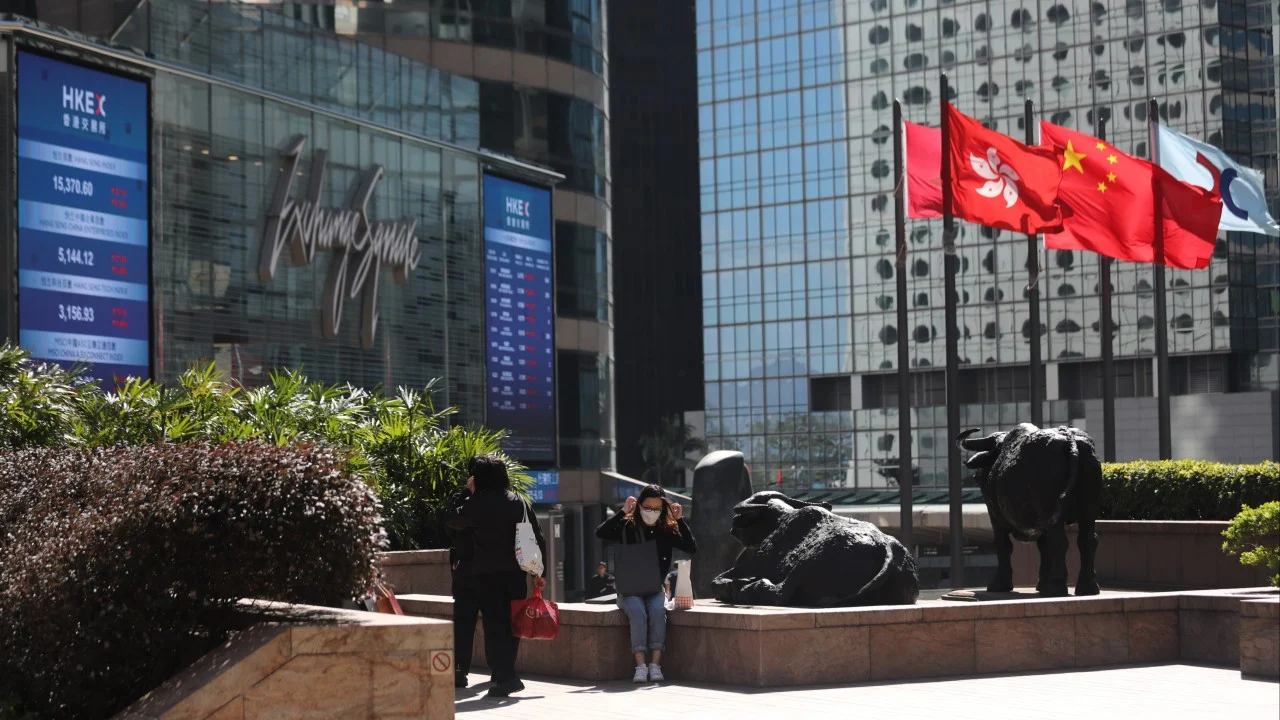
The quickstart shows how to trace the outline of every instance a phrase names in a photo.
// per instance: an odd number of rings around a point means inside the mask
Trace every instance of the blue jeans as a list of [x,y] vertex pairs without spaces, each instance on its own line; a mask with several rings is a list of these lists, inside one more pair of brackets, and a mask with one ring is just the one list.
[[666,627],[665,593],[661,591],[647,596],[619,596],[617,604],[629,617],[632,652],[639,653],[647,651],[664,651]]

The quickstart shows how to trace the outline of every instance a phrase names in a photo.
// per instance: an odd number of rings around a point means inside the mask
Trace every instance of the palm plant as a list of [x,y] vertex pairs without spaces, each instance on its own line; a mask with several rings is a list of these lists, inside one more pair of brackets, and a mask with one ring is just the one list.
[[532,481],[523,465],[501,453],[505,432],[451,424],[456,408],[436,408],[433,397],[438,381],[433,381],[420,391],[400,387],[394,396],[346,385],[324,385],[291,370],[273,371],[267,384],[250,391],[229,383],[212,364],[186,370],[172,386],[132,377],[109,393],[82,375],[80,367],[67,372],[56,365],[36,363],[22,349],[3,344],[0,348],[0,446],[21,447],[69,445],[87,447],[204,441],[218,443],[254,439],[277,444],[315,443],[335,448],[344,453],[347,469],[363,478],[380,495],[387,530],[393,549],[447,546],[448,540],[441,517],[448,498],[465,484],[467,460],[481,454],[497,454],[505,459],[516,492],[527,497]]
[[8,344],[0,345],[0,446],[17,448],[77,444],[77,420],[82,402],[94,392],[93,386],[83,379],[79,367],[68,372],[57,365],[33,362],[25,351]]
[[694,461],[687,458],[691,454],[706,451],[707,445],[679,415],[673,415],[662,420],[659,427],[655,432],[642,437],[640,442],[642,457],[648,467],[642,477],[642,481],[669,486],[678,486],[682,484],[684,470],[694,468]]

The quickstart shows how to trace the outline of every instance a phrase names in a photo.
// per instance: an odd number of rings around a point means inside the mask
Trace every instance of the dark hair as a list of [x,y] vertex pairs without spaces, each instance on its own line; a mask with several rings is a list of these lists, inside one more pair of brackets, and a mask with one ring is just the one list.
[[506,465],[502,458],[495,455],[481,455],[473,458],[468,464],[470,475],[475,478],[475,487],[477,492],[505,492],[510,488],[510,482]]
[[655,527],[662,528],[674,532],[678,531],[678,526],[675,520],[671,518],[669,511],[670,502],[665,491],[659,484],[650,484],[645,486],[637,497],[636,507],[628,518],[631,523],[638,528],[642,526],[643,522],[639,517],[642,504],[648,498],[658,498],[662,500],[662,508],[660,517]]

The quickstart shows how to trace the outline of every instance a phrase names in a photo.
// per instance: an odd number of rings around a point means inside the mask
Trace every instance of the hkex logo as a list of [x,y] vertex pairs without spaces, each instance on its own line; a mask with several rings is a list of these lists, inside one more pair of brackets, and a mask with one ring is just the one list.
[[531,219],[531,201],[515,197],[506,196],[506,212],[505,225],[507,229],[528,231],[532,229]]
[[70,109],[85,114],[106,117],[105,106],[107,98],[104,94],[99,94],[88,90],[64,86],[62,87],[63,103],[64,109]]
[[506,197],[506,208],[508,213],[521,217],[527,218],[531,217],[530,210],[530,201],[512,197]]

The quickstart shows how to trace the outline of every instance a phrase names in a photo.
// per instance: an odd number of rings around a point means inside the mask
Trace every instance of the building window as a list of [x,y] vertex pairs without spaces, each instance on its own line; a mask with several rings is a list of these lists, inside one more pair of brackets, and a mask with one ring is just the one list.
[[[989,404],[1030,402],[1030,375],[1029,368],[1025,366],[1008,367],[969,369],[960,371],[960,395],[962,404]],[[1042,398],[1044,388],[1040,390]]]
[[[1103,397],[1102,368],[1101,360],[1084,362],[1063,363],[1059,365],[1059,398],[1066,400],[1082,400],[1099,399]],[[1115,386],[1115,396],[1120,398],[1137,397],[1149,397],[1153,395],[1154,380],[1152,362],[1149,358],[1119,359],[1114,361]]]
[[556,221],[555,247],[557,316],[592,320],[608,322],[608,239],[605,234],[593,228],[569,222]]
[[[946,401],[945,384],[945,373],[941,371],[911,372],[911,403],[913,407],[944,406]],[[897,408],[899,400],[898,393],[899,387],[897,374],[862,375],[863,398],[863,408]]]
[[810,390],[809,394],[811,409],[815,412],[836,412],[852,410],[852,385],[850,376],[810,377]]
[[[961,404],[992,404],[1030,402],[1030,374],[1026,366],[962,369],[959,374],[959,392]],[[944,371],[911,372],[912,392],[911,407],[944,407],[947,399]],[[898,379],[896,374],[863,375],[863,408],[896,408],[898,404]]]
[[558,385],[561,467],[568,468],[595,469],[608,466],[613,460],[608,447],[610,443],[608,421],[611,404],[609,369],[607,359],[595,354],[561,351],[556,354],[559,365],[557,372]]
[[1190,356],[1169,358],[1170,377],[1168,382],[1171,395],[1184,395],[1229,392],[1227,355],[1208,355],[1206,356]]

